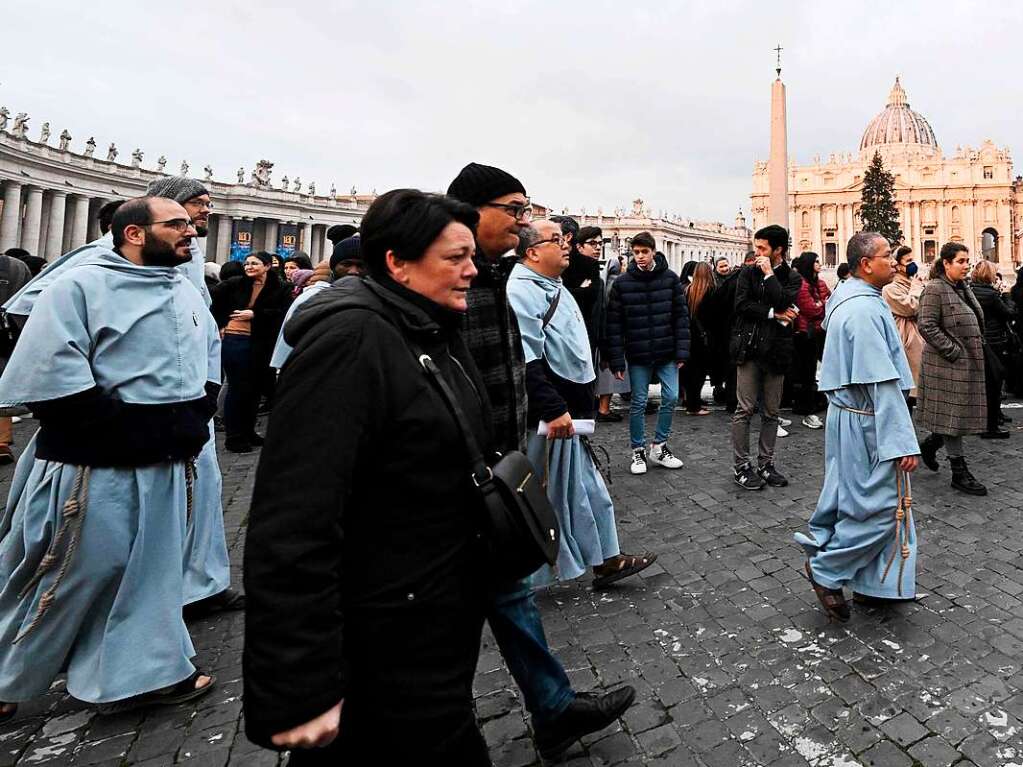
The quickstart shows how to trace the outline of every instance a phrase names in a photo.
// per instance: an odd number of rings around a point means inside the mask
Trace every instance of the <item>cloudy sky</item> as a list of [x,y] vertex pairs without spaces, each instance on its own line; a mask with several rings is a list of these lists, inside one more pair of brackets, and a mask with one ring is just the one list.
[[695,218],[731,221],[739,207],[748,213],[753,160],[766,159],[774,45],[781,44],[788,95],[790,156],[806,162],[816,153],[854,151],[867,122],[882,109],[896,74],[900,74],[912,107],[929,119],[944,150],[992,139],[1023,153],[1019,48],[1023,2],[730,2],[534,0],[412,2],[321,0],[277,4],[261,0],[167,3],[59,0],[3,0],[0,105],[31,114],[31,137],[49,119],[55,136],[68,127],[76,150],[93,134],[103,154],[113,140],[126,164],[134,147],[142,147],[148,168],[164,153],[173,169],[187,158],[195,176],[210,162],[218,179],[232,180],[236,169],[265,158],[275,163],[274,176],[316,181],[319,192],[411,186],[441,190],[468,160],[500,165],[520,177],[535,200],[557,208],[613,209],[641,195],[652,207]]

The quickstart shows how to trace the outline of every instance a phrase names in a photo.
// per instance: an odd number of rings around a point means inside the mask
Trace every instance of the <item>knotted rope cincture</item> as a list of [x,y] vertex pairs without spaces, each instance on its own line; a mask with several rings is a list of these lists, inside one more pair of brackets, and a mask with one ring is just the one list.
[[193,500],[194,484],[197,477],[196,459],[189,459],[185,464],[186,494],[186,522],[191,521],[193,510]]
[[[19,599],[25,598],[32,589],[36,587],[46,574],[60,562],[60,567],[53,582],[40,598],[34,617],[28,626],[14,639],[12,644],[21,641],[35,630],[56,599],[56,592],[69,569],[80,540],[80,533],[87,509],[90,467],[78,466],[76,472],[75,478],[71,493],[63,507],[60,527],[52,539],[33,576],[19,594]],[[60,553],[65,537],[69,539],[66,548]]]
[[885,581],[892,567],[897,556],[901,555],[898,578],[898,597],[903,598],[903,580],[906,563],[912,553],[909,544],[912,516],[911,480],[909,474],[896,467],[896,476],[898,500],[895,512],[895,540],[891,555],[882,575],[881,582]]

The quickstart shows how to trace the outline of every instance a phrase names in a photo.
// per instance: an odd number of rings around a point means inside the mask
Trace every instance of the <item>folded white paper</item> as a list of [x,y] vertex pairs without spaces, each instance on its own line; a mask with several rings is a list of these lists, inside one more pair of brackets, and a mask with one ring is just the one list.
[[[592,435],[595,431],[595,420],[591,419],[572,419],[572,423],[576,435]],[[547,422],[539,421],[537,435],[548,435],[548,426]]]

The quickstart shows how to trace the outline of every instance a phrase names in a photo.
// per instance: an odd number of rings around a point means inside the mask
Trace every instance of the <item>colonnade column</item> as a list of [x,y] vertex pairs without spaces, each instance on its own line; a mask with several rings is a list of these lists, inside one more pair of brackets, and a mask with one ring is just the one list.
[[21,209],[21,185],[11,180],[5,183],[2,214],[0,217],[0,252],[18,246],[18,232]]
[[233,221],[231,217],[226,215],[219,215],[217,218],[217,233],[215,259],[217,263],[222,264],[226,263],[229,259],[232,240],[233,225]]
[[276,254],[278,242],[278,222],[275,220],[265,220],[264,235],[264,250],[272,254]]
[[43,192],[42,188],[33,186],[28,188],[28,193],[21,239],[21,247],[34,256],[38,256],[40,249],[40,235],[42,216],[42,208]]
[[89,207],[90,199],[85,196],[75,196],[74,200],[73,215],[73,225],[71,238],[70,249],[75,249],[80,247],[87,242],[89,215]]
[[47,261],[51,261],[62,255],[66,201],[67,193],[62,191],[53,191],[52,195],[45,247],[45,257]]
[[313,258],[313,240],[312,235],[313,227],[312,223],[307,221],[302,224],[301,229],[301,238],[300,249],[308,254],[311,261]]

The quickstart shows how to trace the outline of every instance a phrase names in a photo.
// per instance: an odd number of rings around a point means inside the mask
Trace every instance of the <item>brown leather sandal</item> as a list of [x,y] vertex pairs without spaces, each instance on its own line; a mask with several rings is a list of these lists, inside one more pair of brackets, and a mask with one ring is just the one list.
[[8,721],[16,715],[18,710],[18,704],[8,702],[6,703],[0,703],[0,723]]
[[653,564],[657,558],[657,554],[647,554],[643,556],[620,554],[593,568],[595,578],[592,585],[593,589],[602,589],[618,581],[636,574]]
[[809,560],[805,563],[805,571],[818,599],[829,618],[844,623],[849,622],[851,613],[842,589],[829,589],[819,584],[814,580]]
[[[217,680],[214,675],[197,668],[190,676],[177,683],[163,688],[122,700],[98,704],[97,708],[100,714],[105,715],[115,714],[155,705],[173,705],[191,701],[208,694],[214,689]],[[198,680],[204,676],[208,678],[207,683],[201,686],[197,686]]]

